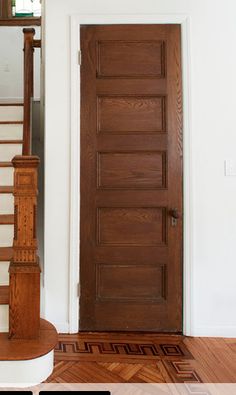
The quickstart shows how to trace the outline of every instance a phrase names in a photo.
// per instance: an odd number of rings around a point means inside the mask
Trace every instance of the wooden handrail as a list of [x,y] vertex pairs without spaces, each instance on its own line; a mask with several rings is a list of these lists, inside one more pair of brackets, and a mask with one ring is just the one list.
[[31,107],[33,95],[33,85],[34,77],[33,73],[34,67],[34,41],[35,29],[31,28],[23,28],[24,38],[24,103],[23,136],[23,155],[31,155],[31,142],[32,138],[31,135]]

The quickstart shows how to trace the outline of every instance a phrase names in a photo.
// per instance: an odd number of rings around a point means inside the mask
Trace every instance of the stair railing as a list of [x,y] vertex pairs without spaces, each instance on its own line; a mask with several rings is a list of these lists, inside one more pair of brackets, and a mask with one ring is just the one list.
[[15,156],[12,161],[14,168],[14,226],[13,257],[9,269],[10,278],[9,297],[9,339],[36,339],[39,337],[40,324],[40,268],[39,259],[37,255],[38,244],[37,239],[37,206],[38,184],[38,175],[39,157],[31,155],[32,136],[31,127],[34,74],[34,47],[40,48],[41,44],[41,40],[34,40],[35,30],[30,28],[23,29],[24,35],[24,105],[23,128],[23,147],[22,151],[23,155]]
[[32,124],[31,120],[32,116],[32,101],[34,93],[34,48],[41,48],[41,40],[35,40],[34,37],[35,33],[35,29],[31,28],[23,28],[24,38],[24,112],[23,135],[23,155],[31,155],[32,131]]

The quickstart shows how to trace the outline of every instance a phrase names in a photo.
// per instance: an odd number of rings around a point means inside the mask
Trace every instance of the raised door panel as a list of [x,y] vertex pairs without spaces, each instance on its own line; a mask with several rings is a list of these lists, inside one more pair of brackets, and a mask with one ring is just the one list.
[[154,41],[146,41],[108,40],[106,41],[99,41],[97,44],[97,76],[101,78],[107,77],[112,78],[134,77],[135,78],[140,77],[145,78],[152,77],[163,78],[165,75],[165,45],[164,41],[152,40]]
[[98,152],[98,187],[102,189],[132,189],[130,188],[139,189],[151,188],[156,189],[166,188],[167,183],[167,163],[166,152]]
[[117,133],[121,132],[125,133],[134,132],[165,132],[166,126],[166,101],[164,96],[159,97],[151,96],[100,96],[98,99],[98,132],[102,133],[107,132],[113,132]]
[[139,303],[144,301],[151,302],[159,302],[163,299],[165,299],[165,284],[166,280],[165,273],[165,267],[161,265],[152,264],[144,265],[129,265],[125,264],[119,265],[99,264],[97,265],[96,282],[96,297],[98,301],[113,301]]
[[154,246],[166,243],[166,209],[157,207],[153,208],[116,208],[98,208],[97,225],[97,241],[99,245],[107,244],[117,246],[115,245]]

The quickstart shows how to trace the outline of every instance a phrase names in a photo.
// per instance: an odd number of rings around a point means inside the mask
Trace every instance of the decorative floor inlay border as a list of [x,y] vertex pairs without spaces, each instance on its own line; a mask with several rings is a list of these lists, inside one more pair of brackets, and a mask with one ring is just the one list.
[[179,383],[202,383],[202,381],[200,377],[194,369],[193,369],[188,361],[172,361],[166,360],[163,362],[166,369],[173,379],[174,382]]
[[199,375],[192,366],[193,356],[184,343],[184,337],[176,335],[170,336],[166,335],[144,334],[88,333],[80,333],[75,335],[59,335],[59,341],[55,350],[55,368],[53,373],[47,382],[73,382],[81,383],[85,382],[90,383],[101,382],[122,383],[126,382],[135,383],[201,383],[201,379]]
[[84,360],[88,355],[90,362],[93,355],[96,361],[98,357],[102,356],[111,357],[111,362],[113,357],[117,356],[127,358],[143,358],[147,359],[174,358],[178,357],[181,358],[192,359],[193,357],[184,344],[180,342],[172,343],[160,343],[156,340],[149,342],[140,342],[130,341],[130,339],[118,341],[110,341],[102,340],[98,341],[97,339],[85,341],[79,334],[77,339],[70,340],[65,338],[60,339],[56,348],[55,353],[57,360],[63,359],[69,356],[79,360],[82,358]]

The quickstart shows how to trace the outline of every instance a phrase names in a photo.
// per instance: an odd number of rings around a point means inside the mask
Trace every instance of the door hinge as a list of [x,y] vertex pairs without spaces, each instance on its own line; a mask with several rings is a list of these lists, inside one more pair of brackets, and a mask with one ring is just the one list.
[[81,290],[80,283],[78,283],[77,288],[77,292],[79,298],[80,296]]
[[81,67],[82,60],[82,57],[81,50],[79,50],[78,53],[78,63]]

